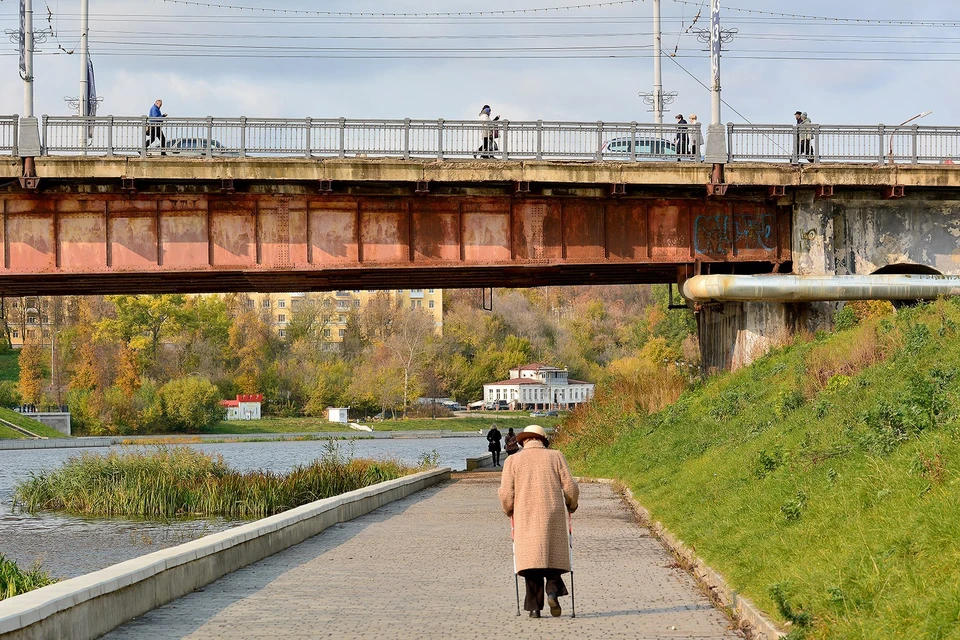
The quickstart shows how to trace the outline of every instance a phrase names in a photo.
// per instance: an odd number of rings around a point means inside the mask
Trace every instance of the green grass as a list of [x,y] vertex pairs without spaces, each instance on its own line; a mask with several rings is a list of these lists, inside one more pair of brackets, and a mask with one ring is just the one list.
[[[50,438],[64,438],[65,436],[57,430],[42,423],[26,416],[20,414],[10,409],[0,407],[0,418],[15,425],[19,426],[37,435]],[[0,438],[4,438],[3,432],[0,432]]]
[[0,354],[0,381],[13,381],[15,382],[19,380],[19,365],[18,361],[19,351],[10,350]]
[[0,440],[7,439],[24,439],[29,437],[23,434],[4,425],[0,424]]
[[19,567],[15,561],[8,559],[0,552],[0,601],[4,600],[58,581],[51,578],[36,565],[31,570],[25,570]]
[[611,402],[595,402],[572,418],[560,442],[578,473],[622,479],[645,507],[730,581],[731,585],[781,621],[794,620],[792,637],[855,640],[882,638],[939,639],[960,638],[960,392],[960,303],[953,300],[902,311],[897,315],[780,350],[737,373],[720,375],[682,396],[678,402],[653,416],[621,414]]
[[489,416],[481,418],[447,418],[443,419],[413,418],[402,420],[387,420],[380,422],[365,423],[376,431],[406,431],[429,430],[443,430],[467,432],[472,431],[481,431],[485,433],[490,429],[491,424],[497,424],[499,429],[505,433],[508,427],[512,427],[516,430],[521,430],[530,424],[538,424],[546,428],[555,426],[563,420],[559,417],[543,417],[531,418],[528,413],[509,415],[505,413],[495,414],[491,412]]
[[59,469],[39,473],[17,484],[14,495],[14,507],[29,512],[52,510],[87,516],[131,516],[152,518],[201,517],[217,516],[245,519],[266,517],[307,503],[406,475],[415,470],[392,460],[349,459],[341,455],[336,444],[330,443],[324,455],[310,464],[298,466],[286,474],[258,471],[242,473],[230,469],[219,456],[212,456],[187,447],[163,447],[146,451],[138,450],[100,454],[85,453],[71,458]]
[[[528,413],[512,412],[490,412],[488,416],[465,418],[413,418],[360,423],[370,427],[375,431],[413,431],[424,430],[473,431],[488,430],[491,423],[496,423],[505,431],[509,426],[519,430],[530,424],[539,424],[545,427],[554,427],[562,421],[562,417],[543,417],[531,418]],[[295,418],[269,418],[256,421],[222,421],[212,427],[201,429],[201,434],[220,434],[315,433],[348,432],[350,428],[345,425],[330,423],[320,418],[293,417]]]

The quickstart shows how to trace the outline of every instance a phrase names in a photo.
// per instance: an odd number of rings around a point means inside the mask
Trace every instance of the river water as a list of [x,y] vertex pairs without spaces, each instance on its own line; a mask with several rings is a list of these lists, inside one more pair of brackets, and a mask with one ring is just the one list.
[[[31,473],[57,468],[70,457],[80,455],[82,451],[105,453],[107,448],[94,449],[56,449],[0,450],[0,553],[28,568],[37,560],[50,575],[62,578],[74,577],[151,552],[179,544],[234,526],[240,522],[212,519],[165,522],[125,519],[87,518],[46,513],[36,514],[12,513],[13,490],[17,481],[29,478]],[[483,454],[486,450],[486,438],[479,437],[368,439],[336,442],[341,453],[352,457],[373,458],[396,458],[408,464],[416,464],[422,455],[437,453],[441,466],[464,470],[466,458]],[[247,442],[188,445],[198,450],[222,456],[228,465],[240,471],[261,470],[285,472],[300,464],[306,464],[323,455],[330,441],[312,440],[288,442]]]

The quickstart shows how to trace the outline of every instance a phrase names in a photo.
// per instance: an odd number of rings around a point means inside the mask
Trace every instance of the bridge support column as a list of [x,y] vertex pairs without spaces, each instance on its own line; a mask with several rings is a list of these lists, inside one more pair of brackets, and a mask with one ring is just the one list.
[[754,302],[709,303],[698,307],[697,314],[702,372],[707,375],[719,371],[731,371],[746,366],[772,349],[788,343],[794,334],[805,331],[814,332],[831,327],[834,304],[825,303],[801,303],[797,304]]

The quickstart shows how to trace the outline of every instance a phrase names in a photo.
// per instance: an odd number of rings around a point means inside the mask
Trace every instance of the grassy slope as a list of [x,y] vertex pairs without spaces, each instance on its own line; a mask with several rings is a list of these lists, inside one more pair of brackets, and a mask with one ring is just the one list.
[[716,377],[655,416],[626,419],[597,406],[591,418],[618,433],[612,446],[591,446],[604,436],[583,437],[565,446],[579,472],[624,479],[643,505],[731,581],[734,587],[778,617],[770,586],[781,583],[790,604],[814,615],[813,629],[800,637],[858,639],[889,638],[960,638],[960,419],[960,303],[951,301],[912,310],[887,319],[782,350],[737,373]]
[[[491,423],[496,422],[504,432],[511,426],[516,430],[524,428],[528,424],[535,422],[545,427],[554,427],[561,418],[553,417],[542,417],[534,418],[491,413],[490,417],[477,418],[411,419],[365,423],[376,431],[410,431],[425,430],[473,431],[488,430]],[[269,418],[257,421],[223,421],[213,427],[200,431],[206,434],[306,433],[341,432],[350,431],[348,426],[330,423],[320,418]]]
[[0,424],[0,440],[7,439],[22,439],[27,437],[19,432],[12,429],[4,425]]
[[[31,418],[22,415],[12,410],[0,407],[0,418],[28,430],[33,433],[42,436],[50,438],[62,438],[66,437],[58,431]],[[0,439],[5,436],[0,431]]]

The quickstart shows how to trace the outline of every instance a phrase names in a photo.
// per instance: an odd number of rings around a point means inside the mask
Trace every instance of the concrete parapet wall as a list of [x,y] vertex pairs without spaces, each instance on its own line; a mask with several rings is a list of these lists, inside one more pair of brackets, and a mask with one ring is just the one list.
[[24,413],[24,415],[55,429],[66,436],[71,436],[71,414],[68,412],[42,412],[38,413]]
[[420,473],[311,503],[261,520],[112,566],[102,570],[52,585],[0,602],[0,635],[6,640],[46,640],[50,638],[93,639],[142,614],[202,587],[229,573],[297,544],[333,525],[355,518],[450,478],[450,468]]
[[466,471],[472,471],[480,468],[493,466],[493,453],[487,453],[487,454],[475,457],[466,458]]

